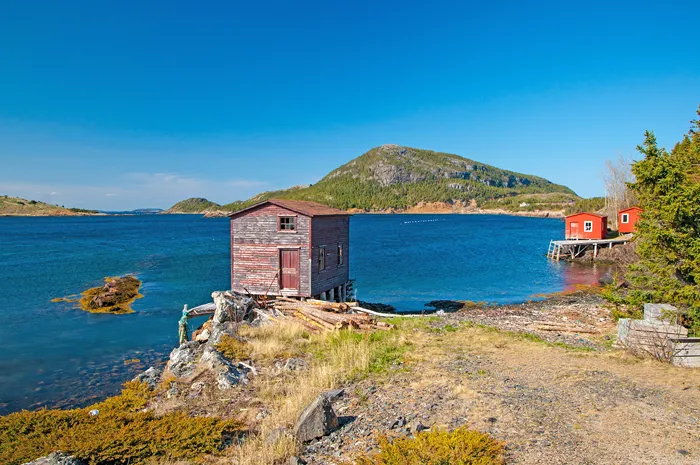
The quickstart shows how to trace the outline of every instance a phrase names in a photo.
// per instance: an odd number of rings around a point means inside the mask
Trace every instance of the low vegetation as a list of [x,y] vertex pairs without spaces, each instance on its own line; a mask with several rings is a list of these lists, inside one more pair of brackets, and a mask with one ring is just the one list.
[[251,350],[249,344],[243,341],[241,341],[230,335],[224,334],[216,345],[216,349],[222,353],[226,357],[231,360],[239,361],[240,360],[248,360],[251,356]]
[[105,278],[105,285],[92,288],[81,293],[81,297],[78,301],[78,306],[83,310],[93,313],[107,313],[118,314],[133,313],[131,306],[135,300],[142,297],[139,291],[142,282],[133,276],[127,276],[123,277],[109,277]]
[[440,430],[419,433],[413,438],[404,437],[395,439],[391,441],[385,437],[379,438],[380,452],[371,456],[363,456],[356,462],[360,465],[500,465],[505,463],[505,444],[494,439],[486,434],[465,428],[458,428],[451,432]]
[[82,409],[23,411],[0,417],[0,464],[19,465],[58,450],[65,451],[90,464],[139,464],[159,458],[169,460],[191,460],[199,458],[206,454],[219,454],[225,442],[241,434],[242,426],[234,421],[200,417],[196,418],[177,412],[157,417],[152,411],[145,411],[152,393],[145,384],[132,382],[126,384],[120,395]]
[[4,195],[0,197],[0,216],[69,216],[85,214],[97,214],[98,212],[93,210],[74,208],[66,208],[62,206],[50,204],[43,202]]

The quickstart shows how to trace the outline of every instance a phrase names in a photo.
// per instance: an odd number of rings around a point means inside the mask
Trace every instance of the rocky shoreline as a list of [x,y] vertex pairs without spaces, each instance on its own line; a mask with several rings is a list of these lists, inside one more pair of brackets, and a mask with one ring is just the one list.
[[[404,347],[385,369],[375,374],[340,379],[335,389],[314,399],[295,420],[276,420],[282,399],[271,402],[263,392],[275,384],[295,386],[315,369],[317,354],[285,346],[285,335],[265,358],[245,346],[271,323],[254,311],[250,299],[225,293],[213,293],[218,312],[189,341],[174,349],[164,370],[150,368],[136,378],[154,391],[147,409],[159,415],[182,411],[194,417],[233,419],[246,425],[253,436],[249,440],[265,458],[270,446],[284,451],[285,463],[341,464],[354,457],[377,452],[379,437],[412,437],[423,431],[469,426],[506,442],[508,463],[634,463],[691,464],[700,456],[698,424],[700,420],[700,373],[689,370],[682,372],[654,361],[642,361],[613,348],[616,324],[604,299],[595,288],[555,294],[545,299],[515,305],[483,306],[471,303],[447,301],[431,302],[437,313],[423,318],[394,318],[399,329],[395,330]],[[646,430],[646,443],[633,442],[630,436]],[[624,418],[629,428],[620,429],[618,418]],[[280,463],[277,456],[257,463]],[[234,451],[233,463],[250,464],[239,458]],[[653,415],[655,422],[649,425],[648,415]]]

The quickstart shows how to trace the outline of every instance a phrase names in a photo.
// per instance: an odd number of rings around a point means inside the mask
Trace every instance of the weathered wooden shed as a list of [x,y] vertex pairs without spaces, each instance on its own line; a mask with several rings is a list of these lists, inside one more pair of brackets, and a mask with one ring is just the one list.
[[570,215],[565,218],[566,223],[565,232],[566,239],[605,239],[607,235],[607,217],[593,213],[584,212]]
[[349,277],[349,231],[350,213],[313,202],[292,200],[271,199],[234,213],[230,215],[231,231],[231,289],[237,292],[261,295],[296,297],[311,297],[330,300],[346,300]]
[[636,232],[635,225],[643,211],[639,206],[634,206],[629,208],[625,209],[619,211],[618,216],[618,229],[619,233],[623,234]]

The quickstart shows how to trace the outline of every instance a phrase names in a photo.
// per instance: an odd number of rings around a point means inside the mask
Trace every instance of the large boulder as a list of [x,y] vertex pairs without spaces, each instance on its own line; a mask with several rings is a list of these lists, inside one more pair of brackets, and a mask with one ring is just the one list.
[[47,456],[39,458],[35,460],[24,464],[25,465],[87,465],[87,463],[63,452],[58,451],[52,453]]
[[336,430],[339,426],[338,418],[327,395],[323,394],[307,406],[298,419],[294,429],[294,434],[298,441],[303,443],[325,436]]

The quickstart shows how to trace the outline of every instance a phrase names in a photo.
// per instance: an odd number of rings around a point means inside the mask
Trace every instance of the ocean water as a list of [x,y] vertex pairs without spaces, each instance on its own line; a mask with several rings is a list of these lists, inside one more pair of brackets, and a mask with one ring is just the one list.
[[[210,292],[229,288],[229,228],[227,219],[207,219],[194,215],[143,215],[131,216],[32,218],[0,218],[0,413],[43,407],[71,407],[87,404],[117,392],[121,384],[149,366],[163,364],[177,340],[177,325],[183,304],[192,306],[211,301]],[[351,222],[350,266],[360,300],[392,304],[400,310],[421,310],[432,299],[455,299],[504,303],[524,301],[536,294],[559,291],[578,283],[594,283],[601,271],[594,268],[551,263],[544,256],[549,240],[563,236],[562,220],[483,215],[355,215]],[[142,298],[135,302],[133,315],[90,314],[74,308],[70,303],[50,303],[52,298],[71,295],[101,284],[104,277],[133,273],[143,281]]]

